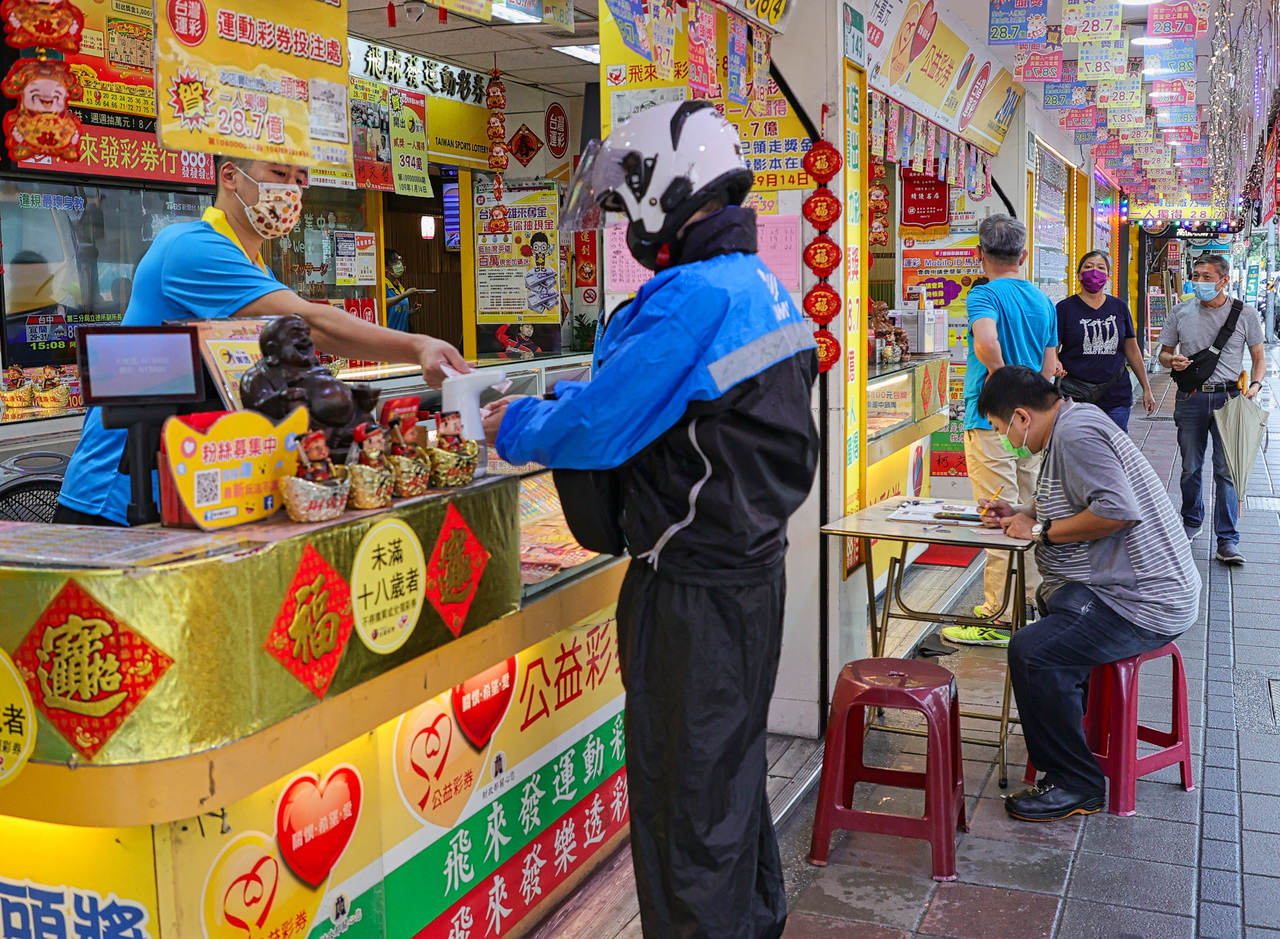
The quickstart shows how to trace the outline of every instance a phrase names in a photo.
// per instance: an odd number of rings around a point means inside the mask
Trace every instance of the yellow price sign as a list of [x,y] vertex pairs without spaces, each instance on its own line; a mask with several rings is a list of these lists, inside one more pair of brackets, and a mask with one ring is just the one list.
[[36,719],[32,700],[26,686],[9,656],[4,650],[0,648],[0,786],[5,785],[18,775],[33,752],[36,734]]
[[424,601],[426,566],[422,545],[414,530],[397,517],[378,522],[368,530],[357,550],[350,579],[356,629],[363,644],[377,654],[389,654],[399,649],[407,641],[417,624]]

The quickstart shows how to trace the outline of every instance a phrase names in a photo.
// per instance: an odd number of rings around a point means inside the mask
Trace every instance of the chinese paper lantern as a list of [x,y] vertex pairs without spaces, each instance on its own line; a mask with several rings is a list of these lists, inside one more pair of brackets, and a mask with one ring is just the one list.
[[841,310],[841,295],[825,281],[821,281],[808,292],[803,301],[804,312],[819,325],[824,327],[834,320]]
[[829,370],[839,361],[841,353],[841,347],[834,335],[823,327],[814,332],[814,338],[817,343],[820,371],[824,372]]
[[804,250],[802,257],[805,264],[819,278],[827,278],[839,267],[842,259],[842,252],[838,244],[824,232],[812,241]]
[[817,141],[805,155],[802,164],[806,172],[811,176],[823,187],[830,182],[841,170],[843,163],[842,157],[838,149],[827,140],[823,139]]
[[840,199],[831,192],[824,184],[818,188],[804,203],[802,207],[802,213],[805,219],[819,231],[828,231],[840,217],[842,208]]

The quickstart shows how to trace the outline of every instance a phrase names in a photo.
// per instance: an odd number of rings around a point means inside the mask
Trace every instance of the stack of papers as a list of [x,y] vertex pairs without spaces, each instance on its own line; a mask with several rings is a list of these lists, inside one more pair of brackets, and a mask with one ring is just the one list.
[[[920,499],[922,500],[903,500],[886,518],[890,521],[927,524],[942,521],[936,517],[938,513],[978,514],[979,510],[976,504],[950,503],[944,500]],[[981,527],[981,522],[956,521],[948,518],[944,523],[951,525]]]

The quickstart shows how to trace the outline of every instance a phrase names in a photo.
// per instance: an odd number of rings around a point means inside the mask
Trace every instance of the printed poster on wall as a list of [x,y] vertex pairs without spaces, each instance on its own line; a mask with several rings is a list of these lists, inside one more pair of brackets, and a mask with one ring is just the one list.
[[672,81],[675,76],[675,67],[674,56],[676,40],[677,24],[683,24],[684,10],[676,8],[676,0],[656,0],[652,8],[652,15],[650,21],[652,60],[655,68],[656,78],[661,81]]
[[1051,27],[1042,43],[1037,45],[1018,45],[1015,56],[1015,80],[1026,83],[1057,82],[1061,80],[1064,58],[1060,27]]
[[727,17],[727,96],[728,100],[737,104],[747,104],[748,73],[748,33],[746,21],[740,17],[728,12]]
[[426,97],[423,93],[392,86],[390,93],[392,172],[396,194],[431,198],[433,191],[428,168],[426,116]]
[[507,188],[500,201],[495,199],[491,182],[479,180],[475,187],[475,221],[477,280],[476,305],[478,323],[559,323],[561,315],[558,226],[558,194],[555,188]]
[[630,51],[647,61],[652,61],[651,45],[642,0],[605,0],[606,8],[601,13],[607,12],[615,24],[622,41]]
[[1194,39],[1197,34],[1197,16],[1190,0],[1163,0],[1148,6],[1147,35],[1163,39]]
[[990,0],[988,31],[988,45],[1004,45],[1035,44],[1044,41],[1047,28],[1047,0]]
[[1142,75],[1148,80],[1181,76],[1193,77],[1196,71],[1196,62],[1195,41],[1191,39],[1173,39],[1166,45],[1147,46],[1143,48]]
[[351,100],[350,104],[356,184],[362,189],[387,192],[395,191],[392,173],[392,138],[389,85],[353,77],[349,80]]
[[867,61],[871,86],[888,94],[923,117],[990,152],[998,153],[1022,98],[1023,89],[997,59],[990,56],[986,44],[972,37],[958,22],[947,22],[938,15],[932,3],[925,4],[918,0],[885,0],[872,6],[867,24]]
[[716,98],[720,92],[717,86],[718,57],[716,37],[717,25],[716,7],[708,0],[693,0],[690,9],[688,36],[688,82],[693,98]]
[[279,0],[267,10],[252,0],[228,0],[211,12],[198,0],[168,0],[157,20],[157,67],[158,131],[162,143],[168,147],[312,166],[351,168],[352,159],[348,105],[347,8],[344,0],[320,3],[309,0]]
[[1116,41],[1082,42],[1077,47],[1078,61],[1078,79],[1082,81],[1097,81],[1114,78],[1125,78],[1128,72],[1127,63],[1128,39]]

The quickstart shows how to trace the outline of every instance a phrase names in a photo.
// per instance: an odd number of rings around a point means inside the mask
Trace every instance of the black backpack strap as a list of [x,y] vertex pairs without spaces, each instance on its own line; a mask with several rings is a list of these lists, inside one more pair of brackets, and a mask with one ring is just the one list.
[[1219,356],[1235,330],[1243,309],[1243,301],[1237,298],[1233,300],[1231,312],[1216,337],[1210,350],[1215,356]]

